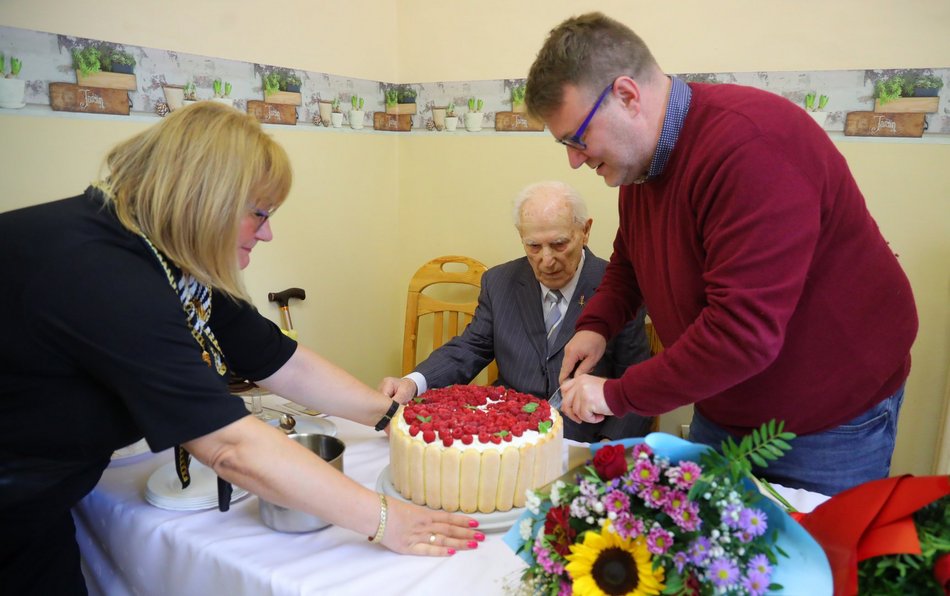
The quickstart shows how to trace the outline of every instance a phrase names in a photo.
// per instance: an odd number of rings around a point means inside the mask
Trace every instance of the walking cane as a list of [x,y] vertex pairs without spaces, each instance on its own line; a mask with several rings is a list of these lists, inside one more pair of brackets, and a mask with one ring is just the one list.
[[[289,288],[279,292],[273,292],[268,294],[268,301],[277,303],[280,310],[283,323],[285,328],[288,332],[292,332],[293,328],[292,320],[290,315],[289,306],[289,300],[294,299],[305,300],[306,294],[304,290],[300,288]],[[287,333],[291,337],[295,337],[295,333]]]

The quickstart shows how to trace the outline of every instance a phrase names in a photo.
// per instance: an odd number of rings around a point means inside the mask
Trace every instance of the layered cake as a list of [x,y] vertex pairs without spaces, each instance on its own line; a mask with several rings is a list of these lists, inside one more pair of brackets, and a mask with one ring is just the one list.
[[540,487],[561,475],[563,424],[560,414],[544,400],[500,387],[455,385],[428,391],[401,407],[395,416],[390,436],[391,457],[390,478],[395,489],[405,498],[415,503],[452,512],[459,511],[466,513],[504,511],[525,505],[525,490]]

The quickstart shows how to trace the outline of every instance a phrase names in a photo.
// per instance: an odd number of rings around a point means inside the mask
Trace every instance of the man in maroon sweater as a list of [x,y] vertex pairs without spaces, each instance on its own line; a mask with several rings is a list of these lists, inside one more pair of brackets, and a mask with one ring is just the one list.
[[[566,147],[572,169],[587,164],[611,186],[619,186],[620,224],[604,279],[578,321],[561,368],[563,412],[576,421],[594,422],[605,416],[626,414],[658,415],[688,404],[695,405],[690,439],[717,446],[727,434],[742,435],[774,417],[798,435],[791,452],[760,473],[769,480],[830,494],[888,474],[918,318],[909,282],[870,214],[844,159],[827,136],[803,110],[780,96],[748,87],[687,83],[664,74],[641,39],[620,23],[597,13],[571,18],[553,30],[529,72],[527,105]],[[644,302],[666,351],[628,369],[620,379],[608,380],[586,374],[602,354],[606,343]],[[566,377],[578,364],[573,380]]]

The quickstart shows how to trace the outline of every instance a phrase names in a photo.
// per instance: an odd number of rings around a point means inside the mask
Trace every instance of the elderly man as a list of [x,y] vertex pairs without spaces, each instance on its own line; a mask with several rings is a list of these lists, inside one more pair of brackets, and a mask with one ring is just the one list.
[[[741,86],[686,83],[663,73],[643,41],[625,25],[596,12],[567,20],[552,31],[531,68],[526,93],[529,110],[541,117],[566,151],[571,167],[589,166],[610,186],[620,186],[620,225],[603,282],[577,322],[577,333],[566,348],[560,376],[578,365],[575,377],[563,383],[563,411],[578,422],[634,412],[653,416],[687,404],[695,404],[690,438],[716,447],[727,434],[741,435],[771,419],[782,419],[798,436],[788,454],[762,472],[765,478],[829,494],[888,474],[896,433],[896,424],[918,322],[910,284],[870,214],[845,160],[828,137],[801,109],[776,94]],[[607,380],[593,370],[608,341],[645,303],[666,350],[651,360],[628,368],[620,379]]]
[[[403,403],[429,388],[469,382],[495,358],[499,371],[498,384],[547,399],[557,388],[564,346],[570,338],[583,305],[594,296],[607,262],[593,255],[587,244],[592,223],[583,200],[570,186],[559,182],[543,182],[527,187],[519,196],[514,205],[515,225],[522,239],[526,256],[489,269],[482,277],[478,305],[472,320],[463,333],[436,350],[411,373],[402,379],[386,377],[379,389]],[[591,370],[604,377],[615,378],[622,374],[626,367],[649,357],[649,349],[643,327],[644,313],[640,312],[607,347]],[[645,435],[652,425],[652,418],[631,414],[594,423],[578,423],[565,418],[565,437],[587,442]]]

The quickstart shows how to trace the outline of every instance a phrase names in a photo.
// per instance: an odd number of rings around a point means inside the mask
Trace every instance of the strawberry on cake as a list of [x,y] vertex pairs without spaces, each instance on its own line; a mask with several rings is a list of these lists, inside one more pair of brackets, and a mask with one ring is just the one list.
[[430,390],[401,407],[395,418],[390,437],[391,458],[390,469],[392,485],[405,498],[415,503],[452,512],[460,510],[465,513],[504,511],[525,505],[525,490],[540,487],[561,475],[563,425],[560,414],[544,400],[501,387],[454,385],[446,388]]

